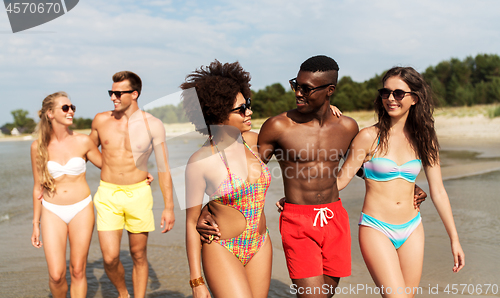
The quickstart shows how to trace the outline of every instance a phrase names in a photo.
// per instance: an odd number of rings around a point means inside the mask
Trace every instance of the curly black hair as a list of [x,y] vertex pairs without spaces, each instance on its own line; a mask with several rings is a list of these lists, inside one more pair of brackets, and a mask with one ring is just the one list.
[[[241,92],[246,99],[251,96],[250,83],[251,78],[249,73],[244,70],[238,62],[221,64],[217,59],[208,66],[203,66],[193,72],[187,76],[185,82],[180,85],[181,89],[185,90],[183,98],[183,106],[189,121],[195,125],[196,130],[204,134],[210,135],[209,126],[220,124],[229,118],[229,115],[235,103],[237,94]],[[195,87],[197,96],[190,95],[186,90]],[[198,112],[200,106],[202,115]]]

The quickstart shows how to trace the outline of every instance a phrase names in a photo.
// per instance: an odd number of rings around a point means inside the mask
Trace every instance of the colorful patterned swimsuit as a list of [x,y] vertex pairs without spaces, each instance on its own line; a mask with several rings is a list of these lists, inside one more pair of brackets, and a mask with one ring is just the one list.
[[221,183],[216,191],[210,198],[210,200],[233,208],[241,212],[244,216],[246,220],[246,228],[240,235],[234,238],[219,240],[218,243],[225,247],[239,259],[241,263],[245,266],[258,251],[262,246],[269,232],[267,228],[263,235],[259,235],[259,223],[264,206],[265,200],[265,196],[271,180],[271,175],[269,169],[251,149],[245,142],[243,142],[250,152],[258,159],[261,164],[261,175],[255,183],[251,183],[231,173],[227,163],[218,149],[219,154],[227,169],[228,173],[228,177]]

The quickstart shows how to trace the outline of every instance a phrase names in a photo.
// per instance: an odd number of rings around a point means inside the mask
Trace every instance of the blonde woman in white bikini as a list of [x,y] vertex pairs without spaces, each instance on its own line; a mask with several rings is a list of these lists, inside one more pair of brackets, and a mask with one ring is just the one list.
[[40,232],[43,236],[43,245],[49,272],[49,286],[53,297],[66,297],[68,290],[68,285],[66,279],[66,244],[69,237],[70,253],[71,297],[86,297],[87,290],[86,267],[88,253],[94,225],[94,212],[90,190],[85,177],[87,159],[97,166],[101,168],[101,154],[96,146],[89,136],[71,131],[68,127],[72,124],[76,107],[73,105],[65,92],[57,92],[46,97],[38,114],[41,119],[38,125],[38,139],[31,145],[31,159],[34,179],[33,196],[33,231],[31,239],[32,245],[38,248],[42,247]]

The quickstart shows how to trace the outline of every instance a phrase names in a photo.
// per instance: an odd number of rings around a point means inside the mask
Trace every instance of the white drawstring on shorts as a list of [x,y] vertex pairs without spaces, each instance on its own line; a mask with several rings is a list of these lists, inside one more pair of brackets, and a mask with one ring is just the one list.
[[117,190],[114,191],[112,195],[113,195],[118,192],[121,191],[122,191],[128,196],[126,197],[132,198],[133,196],[133,192],[131,191],[127,188],[125,188],[117,187]]
[[323,207],[325,208],[314,208],[314,211],[318,211],[315,217],[315,219],[313,225],[314,226],[316,226],[317,220],[319,216],[320,218],[320,226],[322,227],[325,225],[323,224],[328,224],[328,219],[330,219],[334,217],[334,213],[327,207]]

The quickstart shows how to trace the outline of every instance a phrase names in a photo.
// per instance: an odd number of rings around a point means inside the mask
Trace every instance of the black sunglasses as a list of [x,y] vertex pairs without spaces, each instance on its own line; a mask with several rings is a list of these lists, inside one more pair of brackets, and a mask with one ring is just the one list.
[[74,113],[76,110],[76,106],[72,104],[70,105],[66,105],[68,104],[64,105],[61,107],[63,111],[64,113],[65,111],[65,113],[69,111],[70,107]]
[[246,109],[251,110],[251,98],[247,98],[245,103],[236,108],[232,109],[231,112],[236,111],[238,111],[238,113],[244,116],[246,113]]
[[394,99],[399,101],[403,99],[406,95],[407,93],[414,94],[415,94],[413,91],[407,92],[400,89],[397,89],[393,91],[387,88],[383,88],[378,90],[379,94],[382,99],[388,99],[390,96],[390,94],[393,94]]
[[125,93],[132,93],[136,90],[122,91],[116,91],[108,90],[108,93],[110,97],[114,94],[117,99],[120,99],[122,94]]
[[306,97],[309,96],[312,91],[327,87],[331,85],[333,85],[335,88],[335,84],[332,83],[323,85],[316,87],[310,88],[309,86],[305,85],[299,85],[296,80],[296,78],[289,80],[290,85],[293,91],[295,92],[300,91],[302,95]]

